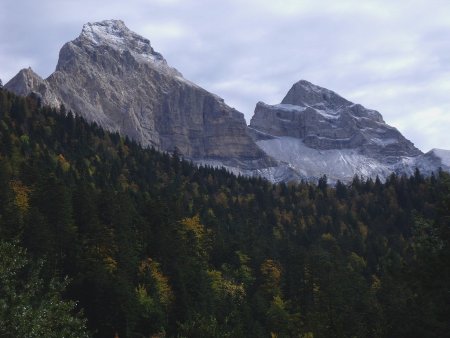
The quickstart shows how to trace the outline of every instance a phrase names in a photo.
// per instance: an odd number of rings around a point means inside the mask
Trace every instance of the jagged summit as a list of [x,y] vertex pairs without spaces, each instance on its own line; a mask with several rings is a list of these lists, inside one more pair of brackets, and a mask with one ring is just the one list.
[[[55,71],[72,71],[77,68],[80,61],[80,57],[84,58],[83,63],[94,63],[103,58],[108,58],[110,62],[102,62],[106,66],[124,64],[131,66],[135,64],[142,64],[146,67],[150,67],[174,77],[180,81],[194,84],[184,79],[181,73],[174,68],[169,66],[163,56],[154,50],[149,40],[132,31],[120,20],[105,20],[103,21],[84,24],[80,35],[75,39],[65,44],[61,49],[57,66]],[[115,71],[117,67],[113,67],[113,69],[105,69],[105,71]],[[74,59],[73,55],[77,55],[77,60]]]
[[374,110],[364,108],[363,105],[355,104],[333,91],[316,85],[304,80],[300,80],[291,87],[287,94],[281,102],[280,107],[290,108],[286,105],[290,105],[294,107],[310,107],[332,116],[339,116],[342,111],[347,111],[357,117],[365,117],[383,123],[382,115],[378,112]]
[[287,94],[284,98],[281,103],[284,104],[289,104],[299,106],[308,106],[323,105],[325,104],[334,108],[335,109],[344,106],[352,104],[352,103],[343,98],[334,92],[325,88],[315,85],[305,80],[300,80],[291,87]]
[[51,106],[56,107],[60,106],[61,102],[55,94],[49,85],[47,81],[41,78],[38,74],[33,71],[31,67],[20,70],[4,87],[14,92],[19,95],[25,96],[34,93],[38,97],[45,103]]
[[22,70],[4,86],[7,89],[21,95],[33,94],[39,97],[42,103],[56,107],[61,105],[108,130],[116,131],[131,138],[144,145],[171,152],[176,149],[185,157],[199,163],[223,166],[236,173],[263,176],[275,182],[302,178],[315,180],[325,174],[332,180],[350,181],[354,175],[387,177],[391,172],[412,173],[415,167],[423,168],[426,173],[441,167],[450,168],[450,154],[437,150],[424,154],[394,128],[386,124],[380,113],[349,101],[332,91],[302,80],[294,84],[280,104],[270,105],[261,102],[257,104],[251,124],[247,127],[243,114],[225,104],[221,98],[185,79],[175,68],[171,68],[161,54],[154,50],[149,40],[132,31],[119,19],[84,24],[80,35],[61,48],[56,71],[44,80],[29,68]]
[[29,67],[20,70],[18,74],[17,74],[8,82],[8,86],[14,86],[16,94],[21,95],[29,95],[31,88],[34,88],[40,84],[44,80],[40,76],[33,71],[31,67]]
[[403,164],[405,158],[417,157],[423,153],[419,150],[396,129],[386,124],[380,113],[349,101],[332,91],[315,85],[304,79],[294,84],[280,104],[270,105],[260,102],[256,106],[250,125],[258,145],[269,155],[280,161],[289,163],[295,170],[307,177],[319,177],[324,174],[334,180],[349,180],[356,174],[367,177],[379,175],[384,178],[395,169],[398,162],[404,168],[410,164]]
[[67,110],[71,110],[109,130],[117,131],[135,140],[145,146],[151,146],[164,151],[172,151],[176,148],[185,157],[196,161],[213,160],[222,165],[238,168],[252,169],[266,166],[274,162],[258,148],[247,132],[247,127],[243,114],[226,105],[222,99],[187,80],[175,69],[170,67],[162,56],[152,48],[150,41],[127,28],[123,21],[116,19],[84,24],[80,35],[72,41],[66,43],[61,49],[56,71],[44,80],[32,72],[23,71],[5,86],[9,90],[25,95],[32,92],[41,97],[43,103],[58,106],[63,103]]
[[133,32],[120,20],[105,20],[99,22],[87,23],[83,26],[82,31],[77,40],[78,40],[84,43],[89,42],[95,47],[103,45],[122,51],[128,51],[138,57],[153,61],[166,62],[162,55],[154,50],[151,45],[149,40]]
[[251,120],[251,127],[261,132],[275,136],[288,136],[302,139],[305,144],[311,148],[324,150],[345,148],[352,149],[359,148],[363,150],[392,161],[398,160],[398,156],[415,156],[421,153],[411,142],[407,140],[394,128],[385,123],[380,113],[349,101],[330,90],[312,84],[303,80],[293,85],[281,104],[270,105],[260,102],[256,105],[255,113]]

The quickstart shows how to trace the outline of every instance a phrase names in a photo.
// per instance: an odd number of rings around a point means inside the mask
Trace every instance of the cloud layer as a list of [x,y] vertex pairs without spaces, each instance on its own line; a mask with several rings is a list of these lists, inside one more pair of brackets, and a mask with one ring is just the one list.
[[279,103],[294,82],[304,79],[333,90],[350,100],[380,111],[388,124],[394,125],[423,151],[436,147],[450,149],[450,139],[448,132],[450,120],[450,3],[446,0],[377,1],[293,0],[269,1],[162,0],[94,1],[84,0],[3,0],[0,5],[0,77],[5,82],[15,75],[19,69],[30,66],[45,78],[55,69],[59,50],[64,43],[77,37],[84,22],[115,18],[124,20],[129,28],[150,39],[154,48],[163,54],[170,64],[182,72],[186,78],[223,97],[228,104],[243,112],[250,120],[256,102]]

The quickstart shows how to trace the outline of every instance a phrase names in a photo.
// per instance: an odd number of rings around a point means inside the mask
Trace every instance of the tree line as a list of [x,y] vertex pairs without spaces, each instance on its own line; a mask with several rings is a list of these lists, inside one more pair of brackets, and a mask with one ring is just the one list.
[[[426,178],[418,171],[411,177],[392,175],[385,182],[355,177],[351,183],[329,186],[325,176],[316,184],[301,182],[273,184],[261,178],[237,177],[222,169],[194,165],[178,156],[143,147],[133,141],[89,123],[69,111],[42,106],[37,97],[20,97],[0,88],[0,335],[11,337],[66,336],[125,337],[445,337],[450,331],[450,256],[449,245],[450,223],[450,175],[440,171]],[[28,312],[18,313],[25,306]]]

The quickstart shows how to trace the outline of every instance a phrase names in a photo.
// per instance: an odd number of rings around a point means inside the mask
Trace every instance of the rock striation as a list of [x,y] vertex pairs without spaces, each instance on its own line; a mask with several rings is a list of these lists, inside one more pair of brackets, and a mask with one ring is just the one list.
[[396,162],[403,156],[417,156],[422,153],[395,128],[390,126],[385,123],[380,113],[374,110],[367,109],[360,105],[346,100],[334,92],[303,80],[294,84],[280,104],[274,105],[268,105],[262,102],[257,104],[250,126],[255,129],[274,136],[287,136],[302,139],[304,144],[311,148],[320,150],[341,149],[358,149],[359,153],[366,154],[383,162],[392,163]]
[[85,24],[80,35],[62,47],[55,72],[44,80],[30,68],[21,70],[4,88],[21,95],[35,94],[44,104],[59,108],[61,105],[110,131],[116,131],[131,138],[145,146],[152,146],[163,151],[178,151],[185,157],[199,163],[224,167],[237,174],[262,176],[274,182],[305,179],[314,181],[325,174],[331,182],[339,180],[348,182],[356,175],[384,179],[393,172],[413,174],[416,167],[428,174],[441,168],[450,171],[450,152],[436,149],[424,154],[394,128],[385,123],[380,113],[349,101],[334,92],[303,80],[294,84],[280,104],[270,105],[261,102],[257,104],[251,124],[247,127],[243,114],[225,104],[222,99],[184,78],[180,72],[169,66],[163,56],[154,50],[149,40],[131,31],[118,19]]
[[225,104],[223,99],[205,90],[184,78],[180,72],[169,66],[161,54],[154,50],[149,40],[129,30],[121,20],[107,20],[105,21],[85,24],[79,37],[65,44],[61,49],[55,72],[44,80],[30,69],[21,70],[14,78],[5,85],[7,89],[21,95],[33,93],[41,98],[42,103],[57,107],[62,104],[69,110],[111,131],[116,131],[133,139],[145,146],[151,146],[164,151],[172,151],[176,149],[185,157],[195,160],[211,160],[229,166],[248,170],[272,165],[273,161],[257,146],[249,135],[243,114]]
[[294,84],[280,104],[270,105],[260,102],[256,106],[254,115],[251,120],[250,127],[254,138],[261,149],[281,163],[285,163],[302,178],[314,180],[325,174],[332,181],[350,181],[355,175],[374,178],[378,175],[382,180],[393,172],[412,174],[417,167],[426,173],[437,171],[441,163],[435,152],[424,154],[418,149],[395,128],[385,123],[380,113],[349,101],[332,91],[302,80]]

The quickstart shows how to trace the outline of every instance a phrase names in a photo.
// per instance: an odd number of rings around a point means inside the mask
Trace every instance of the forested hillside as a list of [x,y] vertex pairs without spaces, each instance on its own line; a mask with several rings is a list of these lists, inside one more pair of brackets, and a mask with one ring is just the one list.
[[[141,148],[138,144],[89,124],[61,108],[60,112],[39,105],[38,99],[18,97],[0,88],[0,336],[9,337],[57,337],[84,336],[86,329],[95,337],[243,337],[447,337],[450,329],[450,176],[441,171],[430,177],[424,177],[418,172],[412,177],[392,176],[385,182],[356,179],[349,185],[328,186],[324,176],[317,185],[307,183],[273,184],[258,178],[235,177],[224,170],[195,166],[177,156]],[[22,315],[21,309],[28,306],[30,313]],[[42,318],[35,323],[29,318]]]

